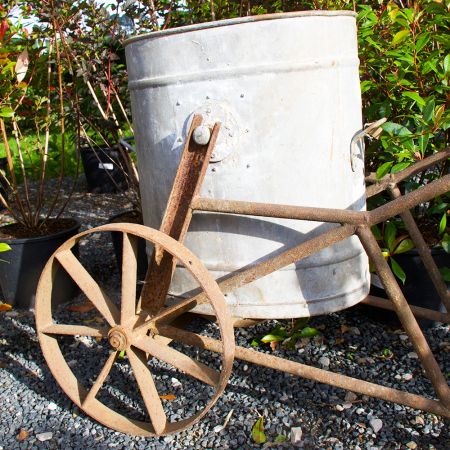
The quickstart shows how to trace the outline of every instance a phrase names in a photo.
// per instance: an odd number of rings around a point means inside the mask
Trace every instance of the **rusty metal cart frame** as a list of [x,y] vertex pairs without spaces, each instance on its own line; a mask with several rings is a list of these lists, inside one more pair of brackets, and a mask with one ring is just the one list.
[[[398,183],[450,158],[450,149],[438,153],[394,175],[388,175],[379,180],[372,176],[368,177],[367,197],[386,191],[393,197],[391,201],[371,211],[357,211],[201,198],[199,192],[221,125],[216,122],[205,145],[197,143],[193,137],[194,130],[202,124],[202,117],[196,114],[192,121],[161,227],[159,232],[140,225],[124,224],[105,225],[80,234],[67,242],[52,256],[41,277],[36,300],[36,324],[41,347],[52,373],[70,398],[96,420],[119,431],[148,436],[168,434],[187,428],[204,416],[225,389],[235,358],[369,396],[423,410],[450,418],[450,388],[414,316],[450,323],[450,295],[430,252],[410,212],[412,208],[450,191],[450,174],[402,196]],[[387,387],[235,345],[232,320],[223,295],[354,235],[357,236],[373,264],[390,300],[369,297],[362,302],[396,312],[435,391],[437,400]],[[194,211],[200,211],[325,222],[337,225],[320,235],[256,264],[245,267],[219,280],[214,280],[200,261],[182,244]],[[409,305],[379,247],[370,228],[397,215],[401,216],[447,311],[443,313]],[[192,417],[176,422],[168,421],[153,379],[146,363],[149,355],[166,362],[195,378],[216,388],[215,394],[203,410]],[[97,231],[123,231],[122,299],[120,310],[104,293],[70,250],[84,236]],[[142,422],[126,418],[99,402],[95,397],[110,371],[119,351],[126,350],[151,422]],[[107,328],[53,323],[51,306],[52,279],[57,264],[61,264],[81,288],[109,324]],[[82,335],[108,339],[113,351],[90,390],[81,386],[65,361],[56,339],[56,335]],[[211,303],[221,334],[221,341],[174,326],[178,317],[204,302]],[[164,305],[177,262],[185,266],[199,283],[202,292],[168,307]],[[136,236],[154,243],[154,249],[140,299],[136,306]],[[222,354],[222,366],[220,372],[168,346],[170,340]]]

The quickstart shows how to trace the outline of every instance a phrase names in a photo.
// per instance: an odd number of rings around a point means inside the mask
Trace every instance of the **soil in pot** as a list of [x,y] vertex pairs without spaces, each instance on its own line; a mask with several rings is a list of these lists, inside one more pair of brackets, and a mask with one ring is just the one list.
[[[148,266],[148,259],[146,251],[146,241],[143,239],[139,239],[138,243],[137,258],[137,277],[138,281],[144,281]],[[109,219],[109,223],[128,223],[143,224],[143,220],[142,215],[139,211],[131,210],[116,215]],[[123,240],[122,233],[116,232],[112,232],[111,235],[118,268],[121,270],[122,264],[122,252]]]
[[[396,256],[395,259],[402,268],[406,274],[406,280],[404,286],[399,280],[399,285],[409,304],[439,311],[445,311],[444,307],[436,290],[416,249],[414,249],[410,251]],[[370,308],[370,315],[375,319],[395,325],[399,324],[396,313],[376,308]],[[439,268],[446,267],[450,267],[450,255],[446,253],[443,249],[432,249],[432,255],[434,260]],[[371,286],[370,294],[378,297],[387,298],[386,292],[379,286]],[[433,321],[426,319],[418,319],[419,324],[425,329],[435,325]]]
[[[71,237],[77,234],[81,224],[76,219],[49,219],[37,234],[31,237],[29,230],[18,224],[11,224],[0,227],[0,241],[8,243],[12,247],[10,251],[2,253],[0,265],[0,283],[2,291],[2,300],[12,305],[16,308],[34,308],[35,295],[38,282],[42,271],[47,261],[57,248]],[[64,269],[60,267],[55,274],[52,302],[56,305],[73,298],[79,293],[79,288],[66,273]],[[78,257],[78,247],[72,250]]]

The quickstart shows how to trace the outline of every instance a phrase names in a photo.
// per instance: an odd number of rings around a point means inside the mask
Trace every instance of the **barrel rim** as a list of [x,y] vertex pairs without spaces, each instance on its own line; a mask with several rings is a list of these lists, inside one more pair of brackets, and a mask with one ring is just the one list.
[[342,16],[357,17],[357,13],[352,11],[340,10],[327,11],[323,10],[314,10],[312,11],[302,11],[283,13],[268,14],[253,16],[248,16],[222,20],[189,25],[160,31],[155,31],[133,36],[127,39],[124,44],[126,46],[140,40],[151,39],[173,35],[180,34],[212,28],[216,28],[241,24],[272,20],[302,17],[314,17],[318,16],[331,17]]

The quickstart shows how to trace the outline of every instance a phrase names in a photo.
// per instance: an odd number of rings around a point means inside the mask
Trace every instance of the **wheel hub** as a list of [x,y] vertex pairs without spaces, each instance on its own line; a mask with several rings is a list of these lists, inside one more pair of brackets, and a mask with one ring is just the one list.
[[128,340],[125,331],[121,328],[116,327],[112,329],[111,329],[108,334],[108,339],[109,343],[114,349],[118,351],[122,351],[126,349],[128,346]]

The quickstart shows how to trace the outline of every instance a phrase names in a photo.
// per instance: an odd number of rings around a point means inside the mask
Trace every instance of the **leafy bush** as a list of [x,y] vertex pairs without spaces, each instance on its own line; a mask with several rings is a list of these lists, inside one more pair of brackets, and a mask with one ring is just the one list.
[[[0,193],[0,201],[16,221],[33,235],[40,234],[47,220],[54,216],[59,217],[68,202],[60,202],[63,186],[62,182],[67,166],[67,131],[70,127],[69,117],[77,116],[76,92],[72,87],[72,75],[65,80],[65,74],[71,72],[70,55],[62,48],[60,38],[64,24],[57,14],[55,1],[23,2],[17,0],[9,2],[0,9],[0,49],[3,57],[0,61],[0,124],[2,148],[7,159],[6,170],[0,174],[0,178],[8,196]],[[23,22],[38,7],[40,20],[31,33],[23,27]],[[54,174],[59,178],[56,188],[48,189],[46,183],[48,176]],[[37,188],[33,190],[30,186],[31,179],[38,179]]]
[[389,172],[396,173],[416,161],[444,148],[449,145],[450,112],[448,105],[450,70],[450,1],[437,2],[430,0],[407,2],[408,7],[402,7],[400,2],[391,2],[377,6],[358,4],[359,38],[364,115],[369,122],[385,116],[390,120],[383,127],[386,133],[381,138],[381,144],[369,145],[367,149],[367,162],[369,169],[376,170],[378,178]]

